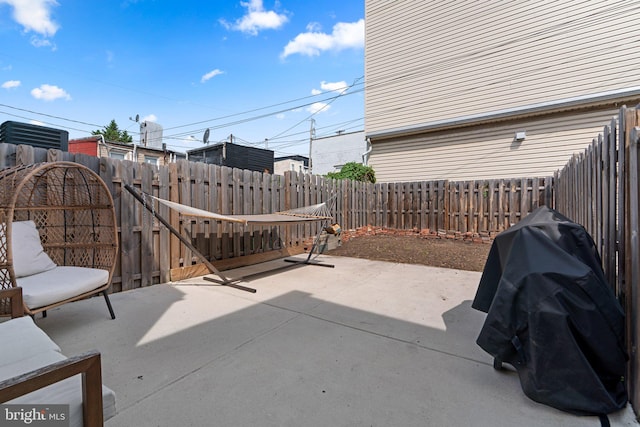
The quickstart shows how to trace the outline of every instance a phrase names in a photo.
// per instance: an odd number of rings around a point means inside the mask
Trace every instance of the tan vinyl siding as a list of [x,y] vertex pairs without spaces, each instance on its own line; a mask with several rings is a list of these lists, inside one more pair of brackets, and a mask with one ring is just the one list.
[[[574,153],[584,151],[618,112],[617,108],[611,110],[549,117],[509,122],[491,126],[475,127],[458,130],[383,140],[374,144],[369,163],[375,171],[378,182],[389,182],[446,179],[453,180],[468,180],[544,176],[552,175],[555,171],[564,166]],[[514,141],[515,131],[526,130],[526,139],[520,143]]]
[[365,97],[366,121],[364,130],[368,133],[412,126],[443,120],[631,88],[640,86],[637,71],[640,67],[640,27],[637,23],[640,7],[640,2],[599,0],[566,2],[526,1],[500,2],[496,1],[482,2],[463,1],[455,2],[366,0]]

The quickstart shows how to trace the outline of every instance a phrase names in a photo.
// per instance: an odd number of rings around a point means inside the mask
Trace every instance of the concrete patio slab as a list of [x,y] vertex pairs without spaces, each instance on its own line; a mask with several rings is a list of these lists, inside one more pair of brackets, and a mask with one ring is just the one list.
[[[335,268],[304,266],[251,276],[241,284],[257,288],[255,295],[195,278],[111,295],[117,319],[110,320],[102,297],[65,305],[36,320],[68,356],[97,348],[102,354],[104,383],[116,392],[118,413],[106,426],[384,426],[599,426],[596,417],[577,417],[531,401],[522,392],[517,375],[512,371],[494,371],[491,357],[474,344],[485,316],[470,307],[481,273],[322,255],[323,262],[335,264]],[[225,272],[228,277],[238,277],[283,265],[282,260]],[[609,417],[613,426],[637,426],[631,406]]]

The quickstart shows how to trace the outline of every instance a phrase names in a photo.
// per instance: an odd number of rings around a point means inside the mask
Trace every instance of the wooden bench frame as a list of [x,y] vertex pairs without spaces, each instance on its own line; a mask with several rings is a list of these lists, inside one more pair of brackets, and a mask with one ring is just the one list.
[[[0,403],[4,403],[16,398],[79,374],[82,376],[83,423],[85,427],[92,427],[103,426],[103,405],[101,363],[100,353],[96,351],[90,351],[44,367],[0,382]],[[11,303],[12,318],[21,317],[23,313],[22,292],[21,288],[16,288],[0,290],[0,298],[10,299]]]

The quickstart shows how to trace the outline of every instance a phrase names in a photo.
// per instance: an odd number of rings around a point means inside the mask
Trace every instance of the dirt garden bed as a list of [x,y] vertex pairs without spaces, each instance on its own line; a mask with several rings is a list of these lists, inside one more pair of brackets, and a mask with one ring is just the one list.
[[482,271],[492,243],[492,236],[488,235],[453,233],[435,233],[428,230],[399,230],[364,227],[356,230],[346,230],[342,232],[341,237],[342,244],[337,248],[326,252],[331,255],[361,258],[393,262],[417,264],[439,267],[473,271]]

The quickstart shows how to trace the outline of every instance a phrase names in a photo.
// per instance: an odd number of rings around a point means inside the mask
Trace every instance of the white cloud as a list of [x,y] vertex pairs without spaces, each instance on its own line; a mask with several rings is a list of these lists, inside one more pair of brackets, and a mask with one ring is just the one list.
[[30,120],[29,123],[35,125],[40,126],[44,126],[46,125],[42,122],[37,120]]
[[50,47],[52,51],[53,51],[57,50],[57,46],[48,39],[47,38],[43,38],[33,35],[30,40],[31,45],[38,48],[43,47]]
[[51,19],[51,11],[54,6],[59,6],[55,0],[0,0],[0,4],[3,3],[13,7],[13,19],[22,26],[26,32],[33,31],[47,37],[54,36],[60,26]]
[[156,115],[154,114],[150,114],[146,116],[144,116],[141,120],[141,122],[152,122],[156,123],[157,121],[158,120]]
[[19,87],[21,84],[21,82],[17,80],[10,80],[5,82],[0,86],[5,89],[10,89]]
[[323,93],[321,90],[317,89],[312,89],[311,92],[312,95],[319,95]]
[[315,22],[310,22],[312,23],[307,24],[306,28],[307,32],[320,32],[322,29],[321,25],[319,23]]
[[278,113],[277,115],[276,113],[276,118],[281,120],[285,118],[285,114],[283,113]]
[[[328,82],[322,81],[320,85],[321,89],[321,90],[326,92],[329,91],[334,92],[341,93],[345,92],[348,88],[348,84],[344,81],[334,82]],[[323,92],[317,91],[321,94]]]
[[278,29],[288,21],[288,17],[284,14],[279,14],[274,11],[265,11],[262,0],[251,0],[248,2],[241,2],[240,4],[247,9],[247,13],[241,18],[237,20],[232,24],[224,20],[219,21],[225,28],[238,31],[252,35],[257,35],[259,31],[267,29]]
[[215,69],[203,75],[201,79],[201,83],[203,83],[218,75],[224,74],[224,72],[218,69]]
[[39,99],[46,101],[52,101],[57,99],[61,99],[70,100],[71,97],[65,90],[54,85],[43,84],[38,88],[32,89],[31,94],[34,98]]
[[329,110],[330,106],[329,104],[322,102],[315,102],[306,108],[306,109],[309,113],[314,114],[322,112],[325,112]]
[[334,26],[331,35],[312,29],[316,27],[311,25],[312,30],[305,33],[298,34],[295,38],[286,45],[283,51],[280,55],[282,59],[294,54],[298,54],[310,56],[317,56],[324,51],[338,51],[350,48],[360,48],[364,47],[364,19],[358,21],[353,23],[338,23]]

